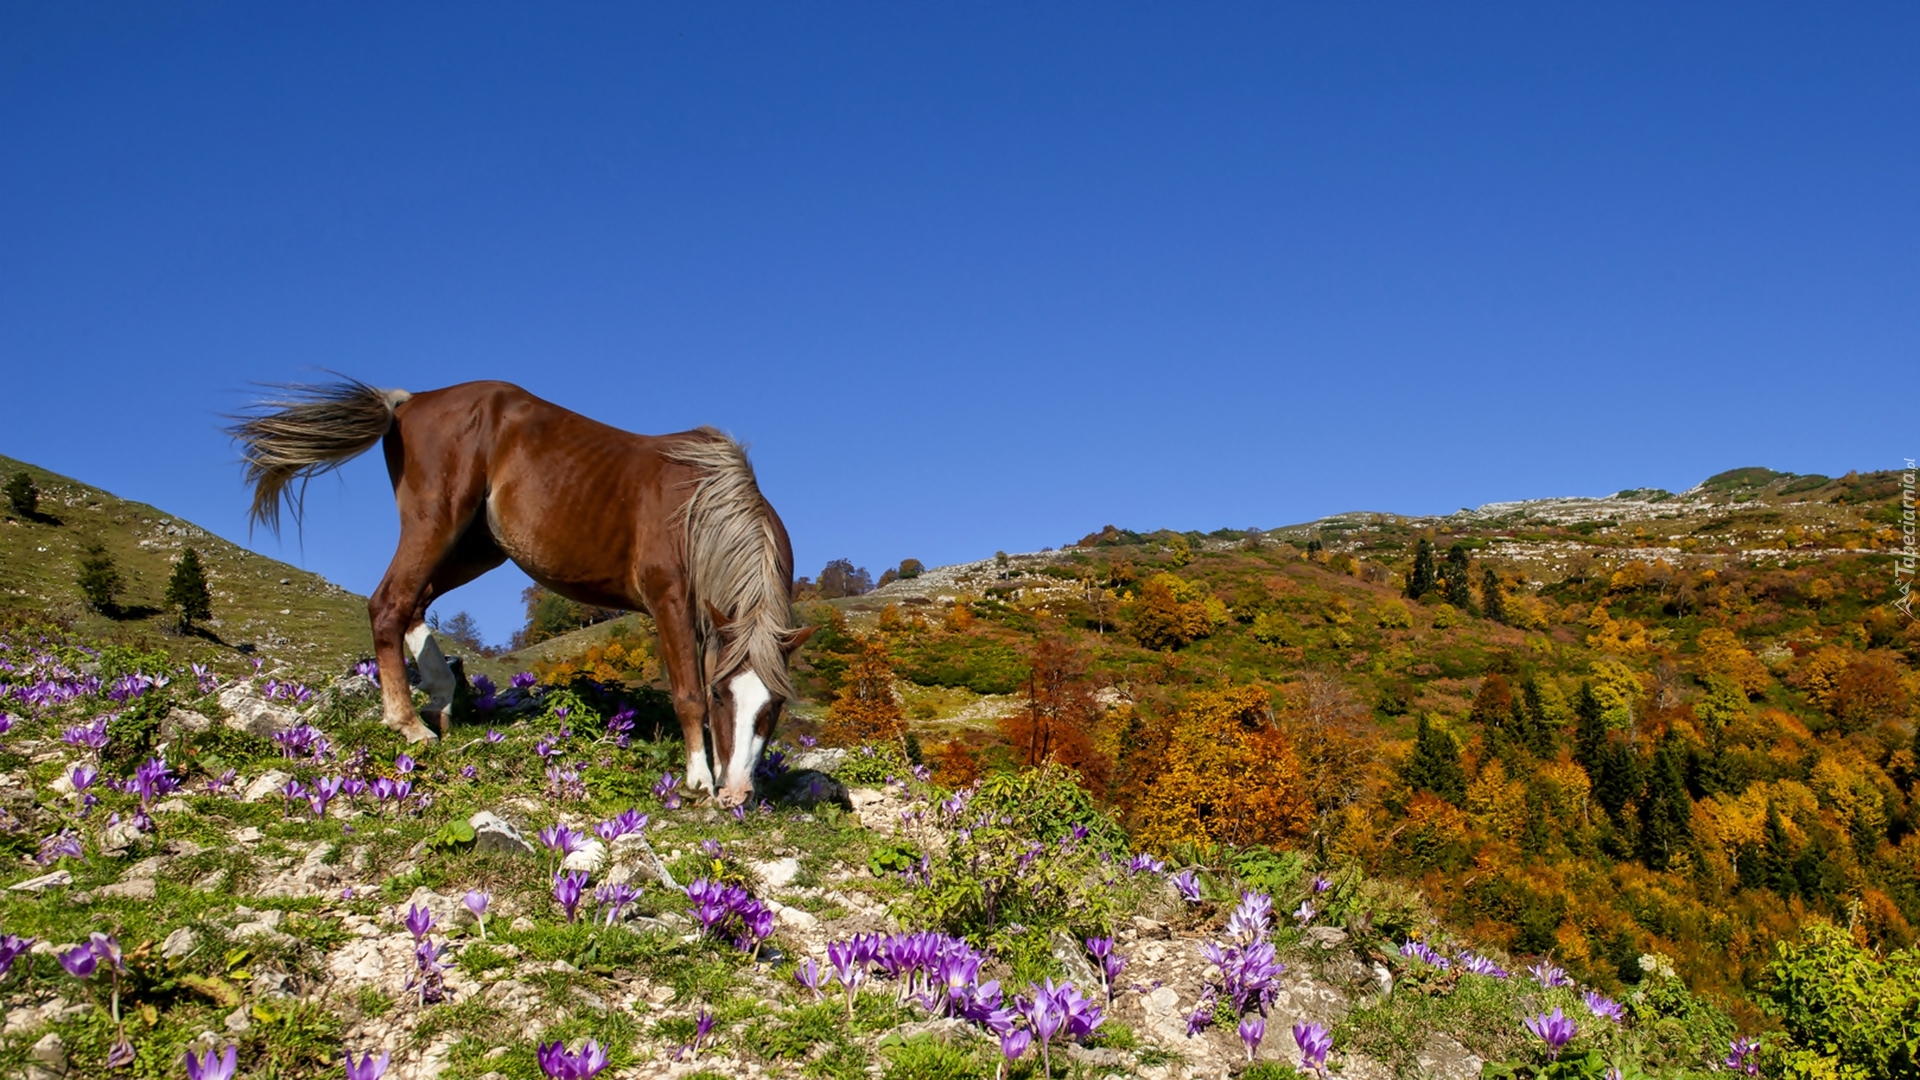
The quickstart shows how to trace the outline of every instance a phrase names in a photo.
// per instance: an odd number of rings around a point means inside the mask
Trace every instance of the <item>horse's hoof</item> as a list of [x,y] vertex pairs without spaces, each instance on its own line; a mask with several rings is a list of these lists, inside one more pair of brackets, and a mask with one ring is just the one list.
[[401,730],[401,734],[407,739],[409,744],[437,740],[438,736],[421,722],[416,722],[409,727]]

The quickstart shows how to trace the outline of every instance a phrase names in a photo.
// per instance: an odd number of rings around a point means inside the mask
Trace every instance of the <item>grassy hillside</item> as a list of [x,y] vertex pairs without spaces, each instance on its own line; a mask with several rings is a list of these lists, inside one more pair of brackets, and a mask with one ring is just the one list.
[[[41,493],[37,516],[25,520],[0,502],[0,610],[64,621],[92,637],[145,639],[184,659],[204,660],[242,650],[304,669],[338,671],[343,663],[371,653],[371,640],[364,599],[306,571],[246,550],[159,509],[127,500],[35,466],[0,456],[0,482],[23,470],[32,476]],[[202,635],[183,636],[174,631],[175,620],[163,610],[165,586],[180,552],[189,545],[200,553],[213,596],[213,616]],[[76,581],[79,561],[88,545],[100,544],[113,559],[126,585],[113,617],[88,609]]]

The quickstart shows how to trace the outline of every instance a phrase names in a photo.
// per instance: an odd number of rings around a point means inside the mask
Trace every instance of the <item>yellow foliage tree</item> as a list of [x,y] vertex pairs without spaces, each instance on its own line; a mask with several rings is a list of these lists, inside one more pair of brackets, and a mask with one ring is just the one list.
[[884,643],[876,637],[863,639],[861,653],[847,671],[839,693],[829,708],[828,718],[821,731],[822,742],[829,746],[848,746],[899,739],[904,734],[904,718],[893,691],[893,671],[891,659]]
[[1241,846],[1287,842],[1304,836],[1314,817],[1291,741],[1271,723],[1272,709],[1267,693],[1255,686],[1196,694],[1174,718],[1165,754],[1139,803],[1138,842],[1147,849],[1165,852],[1184,844]]
[[1171,573],[1159,573],[1148,579],[1130,613],[1131,628],[1135,638],[1148,648],[1170,650],[1211,634],[1215,626],[1227,622],[1228,614],[1223,603],[1207,595],[1203,587]]
[[1717,674],[1729,678],[1751,698],[1763,694],[1772,681],[1771,675],[1760,661],[1742,645],[1734,634],[1726,629],[1714,627],[1702,631],[1697,640],[1698,654],[1697,669],[1702,674]]

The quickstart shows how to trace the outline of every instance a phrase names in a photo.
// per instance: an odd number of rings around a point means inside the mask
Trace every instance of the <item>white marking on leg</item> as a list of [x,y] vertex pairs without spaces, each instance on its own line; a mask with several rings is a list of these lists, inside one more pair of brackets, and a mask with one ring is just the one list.
[[415,658],[420,675],[420,688],[428,694],[429,700],[423,711],[437,715],[443,714],[452,702],[455,689],[452,672],[429,627],[423,623],[408,631],[406,645]]
[[727,789],[744,797],[751,784],[751,772],[761,744],[755,733],[760,712],[771,702],[771,695],[758,675],[747,669],[728,682],[734,706],[734,737],[731,758],[726,768]]
[[704,746],[688,748],[687,785],[690,789],[712,791],[717,788],[708,766]]

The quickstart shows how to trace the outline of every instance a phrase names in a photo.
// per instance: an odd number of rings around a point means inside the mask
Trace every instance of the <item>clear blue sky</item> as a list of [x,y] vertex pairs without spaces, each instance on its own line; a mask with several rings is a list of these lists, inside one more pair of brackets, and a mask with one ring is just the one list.
[[[1109,522],[1137,528],[1280,525],[1357,507],[1435,513],[1492,500],[1689,484],[1734,465],[1826,472],[1893,466],[1920,451],[1913,415],[1920,291],[1920,5],[1742,3],[1718,4],[355,4],[11,3],[0,12],[0,449],[247,540],[239,472],[215,415],[244,401],[248,380],[294,380],[320,367],[411,390],[496,377],[608,422],[649,433],[713,423],[752,443],[763,486],[792,529],[802,573],[844,554],[876,572],[908,555],[932,564],[1068,542]],[[398,526],[377,454],[313,488],[305,537],[250,542],[365,593],[382,573]],[[500,640],[517,624],[519,575],[504,570],[448,598]]]

